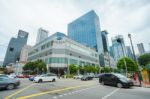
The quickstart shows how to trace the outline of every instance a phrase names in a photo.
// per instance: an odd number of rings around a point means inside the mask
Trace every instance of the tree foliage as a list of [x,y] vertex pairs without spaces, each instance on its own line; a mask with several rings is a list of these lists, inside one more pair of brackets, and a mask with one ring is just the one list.
[[140,65],[142,66],[146,66],[150,61],[150,54],[143,54],[145,55],[141,55],[138,59]]
[[24,71],[30,74],[38,74],[45,73],[47,71],[46,64],[41,60],[36,60],[38,61],[30,62],[26,63],[23,68]]
[[78,67],[73,64],[72,64],[69,66],[70,74],[74,74],[77,73],[78,69]]
[[133,72],[138,70],[138,68],[136,62],[129,58],[125,57],[123,58],[122,58],[118,61],[117,66],[118,69],[123,70],[125,71],[126,69],[124,61],[125,60],[127,68],[128,73],[129,72]]
[[80,74],[81,73],[94,73],[99,72],[99,68],[100,70],[99,66],[82,66],[70,65],[69,68],[71,74],[76,74],[79,69]]
[[111,72],[111,68],[108,66],[106,66],[102,68],[101,71],[102,72],[108,73]]

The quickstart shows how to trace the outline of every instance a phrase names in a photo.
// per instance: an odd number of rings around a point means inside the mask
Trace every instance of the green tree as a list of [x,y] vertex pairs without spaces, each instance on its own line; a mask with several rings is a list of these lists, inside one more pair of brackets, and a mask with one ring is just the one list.
[[143,54],[145,55],[141,55],[138,59],[140,65],[142,66],[146,66],[148,63],[149,61],[150,63],[150,54]]
[[88,73],[94,73],[98,71],[98,70],[99,69],[94,66],[84,66],[84,71]]
[[112,71],[111,70],[109,66],[106,66],[102,68],[101,71],[102,72],[108,73]]
[[138,68],[136,62],[129,58],[125,57],[123,59],[122,57],[119,61],[118,59],[117,66],[117,68],[121,70],[124,70],[125,72],[126,68],[124,63],[124,59],[126,61],[127,71],[130,72],[134,72],[138,70]]
[[41,60],[36,60],[38,61],[30,62],[26,63],[23,68],[23,69],[26,73],[33,74],[38,74],[45,73],[47,71],[46,64]]
[[69,66],[70,74],[76,74],[78,70],[78,67],[73,64],[72,64]]

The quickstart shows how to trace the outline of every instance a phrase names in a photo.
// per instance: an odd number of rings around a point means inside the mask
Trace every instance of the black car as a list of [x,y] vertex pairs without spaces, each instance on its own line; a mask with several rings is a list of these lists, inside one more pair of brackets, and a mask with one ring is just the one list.
[[16,79],[12,79],[8,77],[0,77],[0,89],[4,89],[5,88],[10,90],[15,88],[20,85],[20,81]]
[[93,79],[93,77],[88,75],[85,75],[80,79],[84,81],[91,80]]
[[109,85],[116,86],[120,88],[124,87],[128,87],[128,88],[133,86],[133,82],[123,75],[115,73],[106,73],[102,74],[99,78],[99,83],[103,84],[101,85],[106,85],[104,84]]

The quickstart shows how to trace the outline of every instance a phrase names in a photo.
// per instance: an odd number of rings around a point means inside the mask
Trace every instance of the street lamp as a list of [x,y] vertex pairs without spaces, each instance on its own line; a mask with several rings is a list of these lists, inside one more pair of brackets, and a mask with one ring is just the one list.
[[134,59],[136,62],[136,58],[133,46],[131,36],[131,34],[128,34],[128,36],[130,40],[131,45],[133,53]]
[[[125,56],[125,54],[122,43],[120,37],[119,39],[118,37],[117,42],[120,43],[123,53],[124,58]],[[126,78],[127,76],[127,67],[125,57],[124,59],[124,63],[126,71]]]
[[[140,76],[140,70],[137,59],[136,58],[133,45],[131,35],[129,32],[128,36],[130,40],[131,45],[133,53],[134,59],[138,66],[138,76]],[[141,87],[141,80],[139,78],[140,85]]]

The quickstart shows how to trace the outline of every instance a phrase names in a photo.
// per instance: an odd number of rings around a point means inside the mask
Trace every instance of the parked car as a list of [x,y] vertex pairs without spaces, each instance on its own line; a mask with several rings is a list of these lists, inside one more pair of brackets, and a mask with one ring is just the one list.
[[104,84],[109,85],[116,86],[120,88],[124,87],[128,87],[128,88],[133,86],[133,82],[123,75],[115,73],[106,73],[102,74],[99,78],[99,83],[103,84],[101,85],[106,85]]
[[34,81],[34,79],[36,76],[37,75],[32,75],[31,77],[30,75],[28,79],[31,81]]
[[72,78],[76,79],[80,79],[84,76],[82,75],[76,75]]
[[14,79],[7,77],[0,77],[0,89],[5,88],[9,90],[13,89],[19,86],[20,85],[20,81],[16,79]]
[[50,81],[54,82],[58,79],[56,74],[48,73],[49,74],[45,74],[39,75],[35,77],[34,78],[34,82],[36,82],[40,83],[44,81]]
[[93,77],[88,75],[84,75],[81,79],[81,80],[85,81],[89,80],[93,80]]
[[10,78],[16,78],[18,77],[14,74],[11,74],[7,76]]
[[15,77],[19,78],[29,78],[29,75],[24,74],[20,74]]
[[22,74],[18,75],[15,77],[20,78],[24,78],[24,75]]

